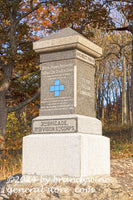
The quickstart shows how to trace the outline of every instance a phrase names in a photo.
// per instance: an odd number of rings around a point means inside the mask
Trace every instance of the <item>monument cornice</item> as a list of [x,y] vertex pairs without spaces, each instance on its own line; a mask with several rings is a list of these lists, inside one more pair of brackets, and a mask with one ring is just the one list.
[[41,53],[45,53],[52,52],[61,51],[73,49],[77,49],[85,53],[90,56],[94,57],[95,58],[100,57],[102,54],[102,48],[93,43],[84,37],[79,35],[73,35],[75,36],[71,36],[59,38],[47,40],[40,40],[33,43],[33,48],[36,52]]

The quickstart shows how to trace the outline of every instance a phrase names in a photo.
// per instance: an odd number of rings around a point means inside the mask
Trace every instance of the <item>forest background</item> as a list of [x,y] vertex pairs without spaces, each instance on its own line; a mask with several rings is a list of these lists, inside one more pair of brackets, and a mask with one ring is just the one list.
[[32,43],[48,35],[57,31],[62,28],[70,27],[77,31],[98,45],[103,48],[103,56],[96,60],[95,71],[95,96],[96,114],[97,118],[101,120],[103,124],[103,134],[111,138],[111,158],[122,158],[133,157],[133,80],[133,5],[132,0],[116,0],[112,1],[108,0],[54,0],[50,1],[36,0],[0,0],[0,171],[1,169],[0,178],[6,178],[13,174],[21,172],[22,138],[31,133],[31,122],[38,114],[40,103],[40,80],[39,57],[33,50]]

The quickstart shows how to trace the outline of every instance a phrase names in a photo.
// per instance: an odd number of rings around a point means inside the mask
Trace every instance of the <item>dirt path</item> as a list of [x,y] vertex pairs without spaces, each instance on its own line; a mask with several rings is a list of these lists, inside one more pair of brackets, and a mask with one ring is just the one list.
[[[133,158],[129,158],[127,159],[115,159],[111,160],[111,176],[117,179],[118,183],[122,186],[123,190],[128,191],[128,190],[132,190],[133,191]],[[131,193],[133,194],[133,192]]]

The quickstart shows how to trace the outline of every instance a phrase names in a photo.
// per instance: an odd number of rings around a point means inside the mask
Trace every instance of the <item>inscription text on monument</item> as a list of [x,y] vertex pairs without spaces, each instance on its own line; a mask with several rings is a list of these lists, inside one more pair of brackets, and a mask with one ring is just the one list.
[[33,124],[33,133],[38,133],[42,134],[47,133],[73,133],[77,131],[77,120],[73,118],[69,119],[50,119],[38,121],[34,121]]

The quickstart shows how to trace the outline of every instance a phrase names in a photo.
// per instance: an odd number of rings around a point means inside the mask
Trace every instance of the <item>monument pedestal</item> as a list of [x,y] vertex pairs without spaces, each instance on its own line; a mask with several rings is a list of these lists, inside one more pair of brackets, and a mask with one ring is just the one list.
[[108,138],[103,136],[97,135],[91,135],[79,133],[71,133],[67,134],[61,133],[63,134],[35,134],[24,137],[23,142],[23,167],[22,171],[23,175],[29,175],[52,176],[59,176],[80,177],[84,177],[96,175],[110,175],[110,143]]

